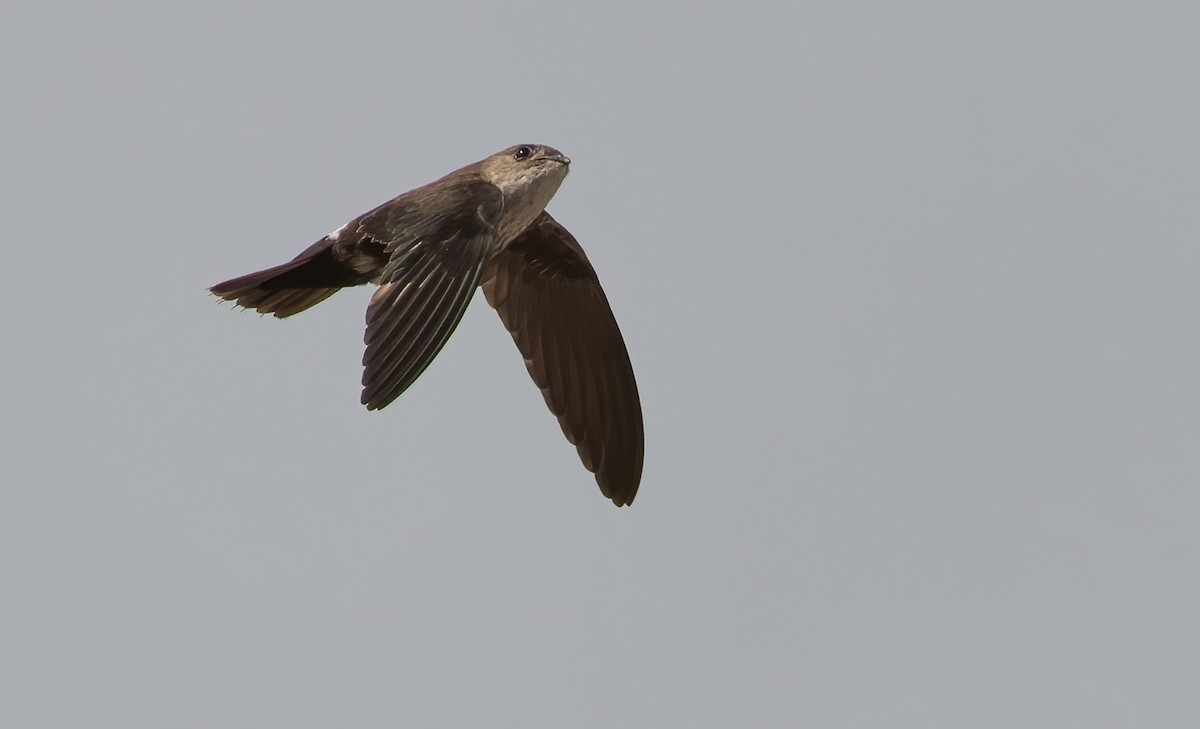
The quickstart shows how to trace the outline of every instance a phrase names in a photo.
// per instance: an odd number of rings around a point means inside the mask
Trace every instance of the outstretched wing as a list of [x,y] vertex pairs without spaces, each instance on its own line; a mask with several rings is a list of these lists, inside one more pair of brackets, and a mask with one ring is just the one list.
[[497,187],[476,178],[453,184],[443,184],[410,193],[402,203],[390,207],[386,204],[362,217],[360,227],[387,241],[388,262],[367,310],[362,401],[371,410],[383,408],[409,387],[433,360],[463,316],[481,276],[482,269],[495,243],[495,227],[503,208],[503,196]]
[[602,493],[620,507],[631,503],[636,493],[642,472],[644,443],[642,414],[636,383],[626,346],[594,269],[574,237],[544,211],[532,226],[493,256],[481,284],[488,302],[495,308],[525,359],[528,370],[569,441],[575,445],[585,467],[594,473]]

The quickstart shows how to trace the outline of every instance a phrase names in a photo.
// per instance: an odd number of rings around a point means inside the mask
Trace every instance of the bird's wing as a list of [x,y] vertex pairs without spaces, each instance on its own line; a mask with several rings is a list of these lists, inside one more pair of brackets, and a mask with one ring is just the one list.
[[594,473],[603,494],[619,506],[631,503],[639,485],[643,463],[643,423],[638,391],[626,346],[594,269],[574,237],[544,211],[529,229],[494,254],[481,283],[488,302],[495,308],[523,356],[528,370],[569,441],[575,445],[585,467]]
[[421,374],[439,352],[463,316],[481,276],[481,271],[495,243],[495,225],[503,210],[503,197],[499,189],[479,179],[416,191],[372,211],[356,222],[357,231],[386,242],[389,259],[367,310],[362,402],[369,409],[380,409],[396,399]]

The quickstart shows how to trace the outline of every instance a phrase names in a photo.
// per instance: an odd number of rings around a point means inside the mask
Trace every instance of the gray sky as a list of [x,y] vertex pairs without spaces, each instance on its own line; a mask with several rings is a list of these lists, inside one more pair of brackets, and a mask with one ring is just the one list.
[[[1200,724],[1200,335],[1200,105],[1196,2],[511,3],[316,5],[301,3],[6,3],[0,15],[2,326],[0,541],[0,725],[9,728],[524,726],[529,727],[1176,727]],[[549,143],[573,157],[572,173],[549,208],[588,248],[628,341],[646,412],[646,470],[636,504],[620,511],[604,499],[559,431],[494,312],[479,297],[437,361],[397,403],[375,414],[358,405],[365,289],[346,291],[299,318],[278,322],[215,303],[205,286],[288,259],[333,228],[382,201],[513,143]]]

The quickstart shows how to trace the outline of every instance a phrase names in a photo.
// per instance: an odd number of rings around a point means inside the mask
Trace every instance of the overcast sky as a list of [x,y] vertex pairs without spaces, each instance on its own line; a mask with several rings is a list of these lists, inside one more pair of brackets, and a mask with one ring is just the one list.
[[[1152,2],[378,3],[8,2],[0,13],[0,216],[5,230],[0,278],[0,724],[6,729],[281,727],[1179,727],[1200,725],[1200,84],[1200,3]],[[631,352],[646,416],[646,471],[634,506],[614,509],[565,441],[496,315],[479,296],[441,355],[404,397],[379,413],[358,405],[366,288],[350,290],[287,322],[236,310],[206,295],[207,285],[283,261],[359,213],[453,169],[521,141],[553,145],[573,158],[571,173],[548,209],[581,240],[602,280]]]

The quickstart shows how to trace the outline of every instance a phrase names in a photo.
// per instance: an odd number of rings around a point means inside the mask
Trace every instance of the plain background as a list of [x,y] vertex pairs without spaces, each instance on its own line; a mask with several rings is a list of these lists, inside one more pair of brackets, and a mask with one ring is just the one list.
[[[1200,725],[1200,291],[1200,46],[1197,2],[378,3],[8,3],[0,16],[3,406],[0,410],[0,724],[6,729],[76,727],[1179,727]],[[496,316],[479,296],[439,359],[397,403],[375,414],[358,405],[365,287],[283,323],[216,303],[207,285],[286,260],[340,224],[386,199],[509,145],[532,140],[562,148],[575,162],[550,210],[578,236],[599,271],[634,358],[646,415],[646,472],[636,504],[620,511],[603,499],[551,418]]]

